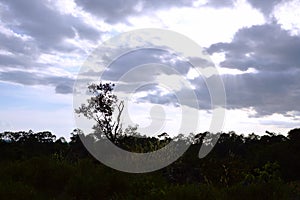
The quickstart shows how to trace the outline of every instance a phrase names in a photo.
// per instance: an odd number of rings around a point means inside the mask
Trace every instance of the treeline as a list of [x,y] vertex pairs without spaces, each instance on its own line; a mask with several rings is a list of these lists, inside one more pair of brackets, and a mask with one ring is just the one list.
[[[144,174],[130,174],[116,171],[105,166],[93,158],[84,147],[79,138],[80,132],[75,129],[71,134],[69,143],[63,138],[58,138],[49,131],[34,133],[33,131],[7,132],[0,133],[0,199],[300,199],[300,129],[292,129],[286,136],[279,134],[268,132],[263,136],[252,134],[247,136],[239,135],[233,132],[223,133],[216,135],[205,132],[197,134],[191,137],[180,137],[180,139],[191,143],[190,147],[180,159],[165,168],[155,172]],[[135,152],[148,152],[161,148],[172,140],[167,134],[162,134],[160,138],[150,137],[137,137],[129,131],[117,139],[115,143],[124,149]],[[218,142],[210,153],[203,159],[198,159],[198,153],[201,146],[209,145],[215,136],[219,136]]]

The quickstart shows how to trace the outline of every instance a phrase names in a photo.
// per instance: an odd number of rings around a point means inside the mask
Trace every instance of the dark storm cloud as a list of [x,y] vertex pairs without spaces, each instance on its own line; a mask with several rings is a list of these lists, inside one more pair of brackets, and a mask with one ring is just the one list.
[[17,83],[25,85],[44,85],[46,86],[50,85],[55,87],[56,89],[55,88],[56,93],[67,94],[67,93],[71,93],[73,92],[73,88],[74,80],[68,77],[62,77],[47,75],[41,74],[22,71],[9,71],[7,72],[0,72],[0,80],[4,81],[9,82]]
[[165,1],[157,0],[150,0],[152,1],[146,0],[116,0],[112,1],[102,0],[95,1],[91,0],[75,0],[76,4],[81,7],[85,10],[99,17],[105,21],[112,24],[122,22],[126,22],[126,17],[133,16],[141,14],[145,14],[148,12],[152,12],[153,10],[164,9],[173,7],[177,7],[190,6],[193,4],[193,0],[163,0]]
[[249,27],[251,28],[244,28],[238,31],[230,43],[219,43],[211,45],[208,49],[208,53],[224,52],[226,57],[225,61],[221,63],[221,66],[229,68],[236,68],[242,70],[246,70],[250,68],[254,68],[261,71],[283,71],[300,68],[300,58],[299,54],[300,50],[300,36],[291,36],[288,31],[281,29],[280,25],[274,23],[272,24],[268,24]]

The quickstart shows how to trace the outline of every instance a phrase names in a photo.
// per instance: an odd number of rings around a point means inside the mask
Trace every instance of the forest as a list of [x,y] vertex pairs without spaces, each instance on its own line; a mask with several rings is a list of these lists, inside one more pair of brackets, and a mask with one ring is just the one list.
[[[262,137],[253,133],[246,136],[231,131],[227,133],[223,132],[215,133],[206,132],[187,135],[181,134],[171,138],[168,133],[164,132],[156,136],[146,136],[138,132],[138,126],[129,126],[123,130],[121,120],[121,116],[124,106],[124,102],[119,100],[113,92],[114,84],[110,83],[101,83],[99,84],[91,84],[88,88],[92,95],[85,105],[83,104],[74,112],[89,119],[95,119],[94,132],[88,134],[78,128],[73,130],[68,140],[62,137],[58,138],[50,131],[34,132],[32,130],[15,132],[7,131],[0,133],[0,199],[51,199],[60,200],[64,199],[85,200],[99,199],[104,200],[161,199],[179,199],[246,199],[300,199],[300,128],[295,128],[284,135],[267,131]],[[176,147],[157,159],[165,160],[173,156],[178,144],[188,144],[188,148],[181,157],[171,164],[158,170],[146,173],[130,173],[122,172],[107,166],[94,157],[86,146],[86,141],[93,146],[106,144],[102,141],[109,141],[120,148],[130,152],[139,153],[153,152],[168,146],[174,141]],[[198,152],[201,147],[210,149],[209,154],[199,159]],[[118,114],[115,121],[112,116],[115,110]],[[112,152],[98,152],[105,155]],[[113,161],[117,157],[112,157]]]
[[[105,166],[88,153],[80,139],[80,133],[77,129],[71,133],[68,141],[64,138],[58,138],[49,131],[40,132],[26,131],[12,132],[8,131],[0,133],[0,199],[266,199],[300,199],[300,129],[293,129],[288,132],[286,136],[266,131],[265,135],[259,136],[254,133],[246,136],[234,132],[220,133],[220,137],[213,149],[206,157],[199,159],[198,152],[201,145],[205,145],[204,137],[208,132],[195,134],[193,138],[181,138],[191,141],[191,145],[181,158],[170,165],[158,171],[142,174],[132,174],[118,171]],[[172,139],[166,135],[160,138],[156,137],[136,137],[128,132],[117,138],[118,145],[127,150],[135,152],[145,152],[152,151],[165,145]]]

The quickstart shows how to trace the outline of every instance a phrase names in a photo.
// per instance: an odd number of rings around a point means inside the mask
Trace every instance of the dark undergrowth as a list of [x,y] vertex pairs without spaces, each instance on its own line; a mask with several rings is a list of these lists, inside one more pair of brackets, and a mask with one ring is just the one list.
[[[9,132],[1,133],[0,152],[0,199],[54,199],[58,200],[73,199],[87,200],[91,199],[112,199],[121,200],[144,199],[170,199],[174,200],[205,199],[231,199],[261,199],[265,200],[270,199],[300,199],[300,155],[300,132],[298,128],[290,131],[287,137],[270,133],[266,136],[260,137],[253,135],[246,137],[232,133],[222,133],[218,143],[210,154],[203,159],[197,157],[200,146],[204,144],[201,139],[195,140],[186,153],[178,160],[171,165],[158,171],[144,174],[131,174],[117,171],[106,166],[95,160],[84,148],[77,136],[73,134],[69,143],[61,138],[57,140],[50,132],[39,133],[27,132],[13,133]],[[147,145],[155,146],[159,139],[143,139],[142,146],[137,139],[133,144],[132,140],[123,138],[121,145],[125,145],[127,139],[135,152],[143,146],[148,149]],[[165,139],[158,143],[163,144]]]

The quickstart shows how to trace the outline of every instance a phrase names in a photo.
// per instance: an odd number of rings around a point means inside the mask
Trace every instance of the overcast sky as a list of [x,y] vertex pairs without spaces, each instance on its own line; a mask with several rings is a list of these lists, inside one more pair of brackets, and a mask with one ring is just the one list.
[[[69,137],[69,133],[75,128],[73,116],[73,84],[79,70],[88,55],[104,41],[123,32],[143,28],[163,28],[183,34],[193,40],[206,49],[222,76],[227,97],[226,119],[223,131],[233,130],[239,133],[253,133],[262,134],[267,130],[285,134],[289,129],[300,126],[300,11],[300,1],[278,0],[265,1],[259,0],[206,0],[193,1],[189,0],[97,0],[0,0],[0,131],[9,130],[26,130],[33,129],[34,131],[49,130],[59,136]],[[142,125],[149,123],[149,110],[144,110],[158,104],[164,106],[168,123],[166,127],[176,126],[175,112],[179,105],[173,94],[166,94],[161,87],[144,87],[137,95],[138,104],[131,106],[132,120]],[[201,99],[199,112],[203,118],[201,127],[198,131],[205,131],[210,113],[209,96],[202,82],[193,81],[193,76],[191,81]],[[171,65],[169,56],[160,56],[157,52],[141,51],[131,56],[144,58],[151,62],[164,62]],[[140,64],[130,56],[117,61],[124,67]],[[112,79],[122,72],[121,68],[108,74]],[[184,71],[184,64],[177,63],[176,67]],[[192,76],[186,69],[186,76]],[[138,96],[147,90],[148,93]],[[158,78],[165,78],[163,74]]]

